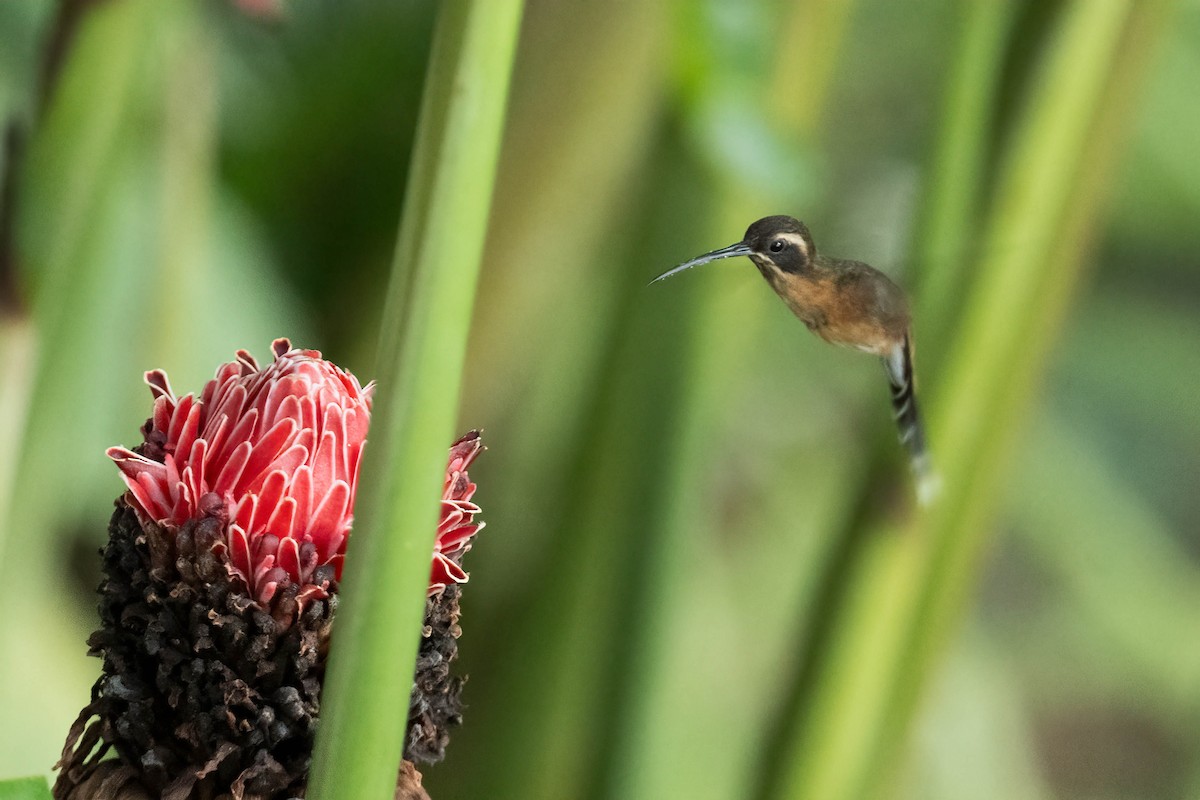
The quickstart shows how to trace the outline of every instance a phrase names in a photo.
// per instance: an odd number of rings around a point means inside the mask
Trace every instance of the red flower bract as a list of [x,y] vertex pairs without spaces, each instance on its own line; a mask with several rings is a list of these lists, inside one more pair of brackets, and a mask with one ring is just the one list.
[[356,482],[369,423],[373,383],[363,388],[354,376],[323,359],[318,351],[293,349],[285,338],[273,342],[274,361],[262,369],[248,352],[238,351],[236,361],[222,365],[197,399],[191,394],[176,398],[162,370],[149,371],[145,377],[155,397],[154,411],[144,430],[146,442],[134,451],[118,446],[106,451],[120,469],[129,490],[127,500],[144,520],[174,530],[192,518],[217,517],[224,523],[230,571],[245,582],[252,597],[265,604],[288,581],[301,585],[301,596],[323,596],[332,578],[339,578],[352,516]]
[[466,583],[468,576],[461,566],[462,556],[469,550],[471,539],[485,524],[472,522],[474,515],[480,512],[480,507],[470,501],[477,487],[470,480],[466,470],[483,448],[479,431],[470,431],[451,446],[444,486],[428,594],[433,596],[452,583]]

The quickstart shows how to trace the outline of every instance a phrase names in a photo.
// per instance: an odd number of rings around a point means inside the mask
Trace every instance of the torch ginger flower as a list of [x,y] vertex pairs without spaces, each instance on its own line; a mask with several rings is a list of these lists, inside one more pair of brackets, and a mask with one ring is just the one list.
[[355,377],[322,358],[318,351],[293,349],[286,338],[273,342],[274,361],[261,370],[251,354],[238,350],[236,361],[222,365],[200,395],[175,396],[163,370],[148,371],[145,378],[155,397],[154,411],[144,430],[146,442],[136,452],[120,446],[106,452],[116,462],[129,489],[127,500],[143,520],[174,530],[193,518],[216,517],[225,523],[230,572],[243,580],[255,600],[266,604],[283,584],[298,583],[304,597],[324,596],[331,580],[339,578],[352,518],[356,482],[369,422],[373,383],[362,388]]
[[[332,580],[340,579],[362,454],[368,428],[374,383],[362,387],[353,375],[322,359],[319,351],[292,348],[287,338],[273,342],[274,361],[262,369],[247,351],[238,351],[236,361],[222,365],[197,399],[192,393],[177,399],[162,369],[145,373],[156,403],[145,428],[145,443],[135,450],[115,446],[108,450],[129,489],[127,500],[142,520],[175,530],[194,518],[215,517],[225,522],[230,571],[244,582],[255,600],[267,604],[282,585],[301,586],[299,600],[325,596]],[[470,501],[476,488],[465,472],[483,447],[478,432],[471,431],[451,447],[432,561],[429,594],[437,594],[450,584],[468,580],[460,561],[482,524],[471,522],[480,507]]]
[[[99,627],[88,640],[90,653],[104,659],[102,674],[67,737],[54,790],[56,800],[113,800],[120,797],[293,797],[303,795],[320,707],[321,680],[338,603],[337,587],[352,521],[355,489],[370,419],[374,384],[365,385],[312,350],[293,349],[285,338],[273,342],[273,361],[262,368],[243,350],[195,395],[176,396],[161,369],[145,374],[156,401],[138,448],[109,448],[128,489],[114,511],[103,556]],[[437,529],[431,532],[432,561],[424,627],[416,667],[401,668],[403,681],[414,680],[407,725],[406,758],[428,762],[442,759],[451,728],[462,720],[461,679],[449,669],[457,654],[460,584],[468,579],[460,564],[481,524],[472,521],[479,508],[471,500],[476,487],[465,472],[483,447],[477,430],[451,445]],[[419,786],[419,773],[409,763],[396,788]]]

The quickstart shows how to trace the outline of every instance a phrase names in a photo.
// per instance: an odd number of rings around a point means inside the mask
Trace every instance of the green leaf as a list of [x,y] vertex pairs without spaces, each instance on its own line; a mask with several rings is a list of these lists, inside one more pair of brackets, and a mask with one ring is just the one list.
[[42,777],[28,777],[2,781],[0,781],[0,800],[49,800],[52,796],[46,779]]

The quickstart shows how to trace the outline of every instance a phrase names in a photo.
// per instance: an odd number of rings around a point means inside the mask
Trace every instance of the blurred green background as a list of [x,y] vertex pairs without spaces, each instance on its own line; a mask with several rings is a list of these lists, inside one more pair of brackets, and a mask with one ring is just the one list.
[[[696,798],[881,796],[899,798],[1179,798],[1200,796],[1200,401],[1200,104],[1200,2],[1001,2],[532,0],[526,8],[485,261],[473,319],[460,427],[484,427],[489,450],[472,470],[488,525],[470,556],[461,645],[468,713],[444,763],[424,771],[434,798]],[[135,443],[151,402],[140,373],[163,366],[179,391],[195,390],[239,347],[265,357],[271,338],[285,335],[369,379],[437,3],[294,0],[283,5],[123,0],[80,4],[79,31],[46,93],[40,76],[61,6],[46,0],[0,4],[0,118],[26,132],[16,192],[15,275],[0,275],[0,554],[6,586],[0,620],[0,778],[48,772],[99,668],[85,655],[108,509],[122,486],[103,448]],[[947,474],[946,513],[932,519],[912,511],[878,364],[814,340],[745,263],[726,262],[647,288],[648,279],[683,259],[738,240],[751,220],[776,212],[805,218],[824,252],[870,261],[916,293],[919,386],[930,400],[933,450],[972,475]],[[994,383],[973,380],[973,353]]]

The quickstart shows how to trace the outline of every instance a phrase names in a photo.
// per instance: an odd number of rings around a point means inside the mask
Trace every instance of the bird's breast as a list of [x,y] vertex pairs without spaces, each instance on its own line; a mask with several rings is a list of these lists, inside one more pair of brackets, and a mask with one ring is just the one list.
[[820,276],[807,276],[775,272],[768,274],[764,272],[771,286],[790,309],[808,328],[828,342],[878,354],[886,352],[893,344],[893,338],[883,324],[865,307],[855,292],[846,290],[830,277]]

